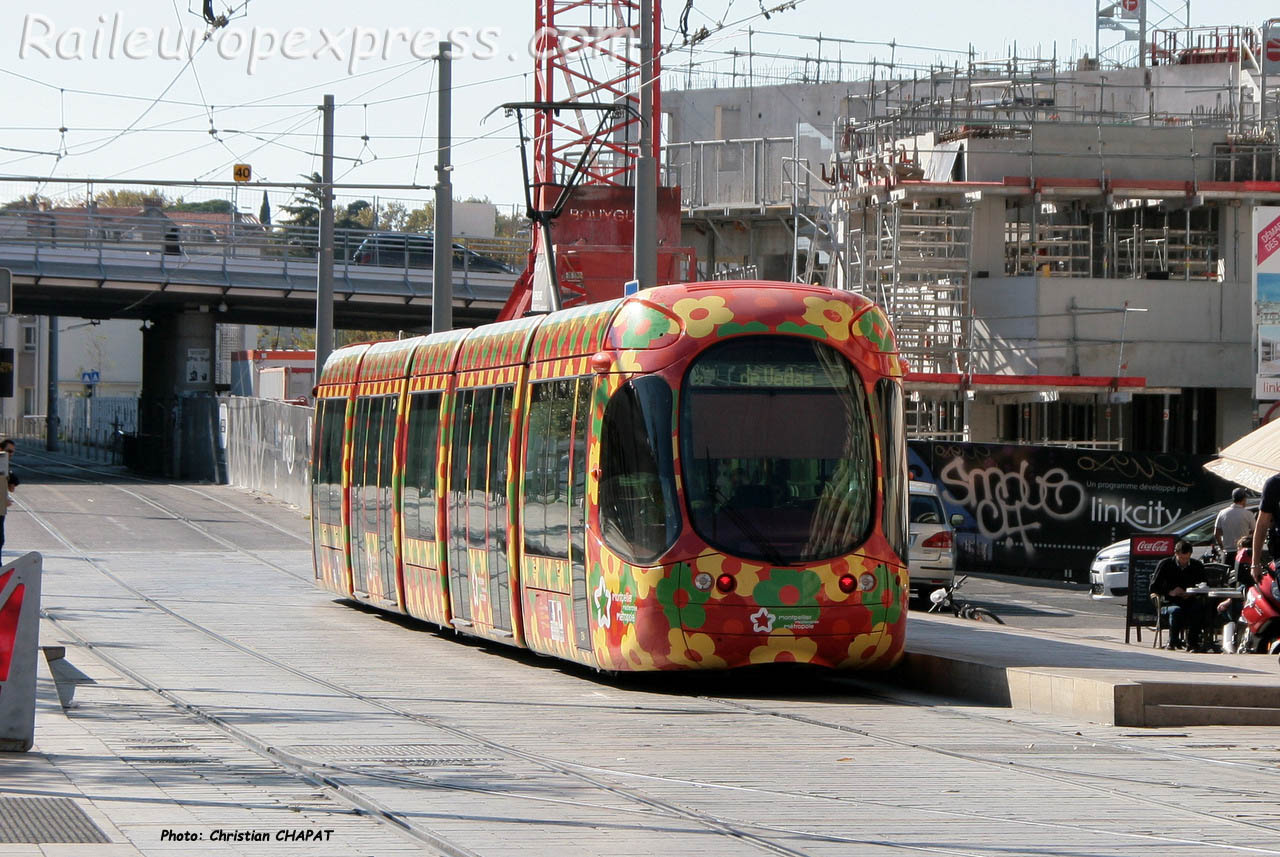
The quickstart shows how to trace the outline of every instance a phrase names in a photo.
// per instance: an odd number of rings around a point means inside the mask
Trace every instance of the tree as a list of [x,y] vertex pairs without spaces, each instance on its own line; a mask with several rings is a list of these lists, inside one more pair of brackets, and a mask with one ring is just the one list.
[[105,207],[164,207],[172,203],[158,188],[153,188],[147,191],[127,189],[110,189],[99,192],[93,196],[92,201],[95,205]]
[[[315,330],[311,328],[302,328],[275,326],[260,328],[257,347],[260,349],[281,350],[313,350],[315,346]],[[397,339],[400,331],[376,330],[336,330],[334,336],[334,347],[341,347],[352,344]]]
[[34,193],[32,193],[11,201],[3,205],[3,210],[46,210],[52,208],[52,201],[47,197]]
[[421,207],[408,212],[402,227],[403,231],[422,233],[430,231],[434,226],[434,202],[427,202]]
[[381,208],[378,219],[379,228],[395,231],[404,231],[409,214],[408,210],[404,204],[393,200]]
[[198,202],[186,202],[180,198],[167,209],[179,212],[204,212],[226,214],[230,214],[234,211],[232,204],[229,200],[215,199]]
[[299,194],[295,196],[291,205],[282,206],[283,210],[289,215],[289,222],[294,225],[310,227],[318,227],[320,216],[320,208],[322,200],[320,189],[323,179],[320,173],[314,172],[310,174],[301,176],[309,182]]

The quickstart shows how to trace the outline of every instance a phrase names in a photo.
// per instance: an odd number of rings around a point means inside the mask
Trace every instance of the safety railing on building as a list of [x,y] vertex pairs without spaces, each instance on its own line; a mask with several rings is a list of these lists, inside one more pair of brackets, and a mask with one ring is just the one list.
[[707,140],[668,144],[665,148],[664,161],[668,175],[674,176],[681,189],[681,205],[686,208],[760,207],[790,205],[795,201],[806,206],[813,203],[813,187],[803,171],[795,169],[797,138],[789,136],[722,140]]

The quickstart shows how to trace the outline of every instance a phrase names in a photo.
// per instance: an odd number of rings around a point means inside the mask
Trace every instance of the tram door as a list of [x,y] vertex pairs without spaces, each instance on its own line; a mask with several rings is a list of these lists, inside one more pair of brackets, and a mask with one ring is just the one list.
[[351,498],[351,538],[353,587],[357,592],[377,595],[388,600],[395,600],[393,525],[391,495],[391,479],[397,404],[395,397],[384,396],[375,398],[359,398],[356,404],[352,452]]
[[488,603],[487,617],[496,630],[511,631],[510,574],[508,559],[508,472],[507,457],[510,438],[514,387],[506,387],[460,390],[456,401],[451,450],[452,457],[449,502],[449,573],[451,601],[454,617],[470,622],[480,618],[473,616],[473,601]]
[[591,648],[585,548],[586,509],[587,433],[590,419],[591,378],[568,378],[534,383],[532,387],[525,467],[523,523],[525,554],[567,561],[573,617],[576,647],[586,650]]

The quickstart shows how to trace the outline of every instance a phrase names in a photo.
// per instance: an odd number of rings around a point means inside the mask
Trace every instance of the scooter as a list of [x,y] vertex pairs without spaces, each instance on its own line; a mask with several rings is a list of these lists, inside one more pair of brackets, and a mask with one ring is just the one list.
[[1261,653],[1280,654],[1280,584],[1277,580],[1277,574],[1274,561],[1263,572],[1260,580],[1248,588],[1241,611],[1241,620],[1248,626],[1237,650],[1243,653]]

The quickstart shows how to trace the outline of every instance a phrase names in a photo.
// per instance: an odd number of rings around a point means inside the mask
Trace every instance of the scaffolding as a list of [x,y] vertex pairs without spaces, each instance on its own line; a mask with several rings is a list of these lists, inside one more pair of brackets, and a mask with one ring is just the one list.
[[[733,50],[723,56],[698,48],[699,63],[680,68],[673,53],[666,66],[678,90],[726,59],[731,66],[715,87],[843,83],[826,92],[805,91],[807,137],[822,136],[826,150],[800,152],[767,121],[750,121],[773,98],[801,104],[792,91],[742,93],[749,112],[721,97],[715,110],[736,111],[723,139],[670,142],[667,158],[683,189],[686,223],[708,237],[707,268],[712,276],[727,276],[750,264],[765,278],[783,277],[853,290],[883,306],[908,366],[908,428],[914,438],[968,440],[974,406],[983,432],[1008,440],[1121,447],[1132,395],[1102,388],[1079,393],[1070,377],[1120,379],[1127,366],[1099,355],[1124,351],[1125,327],[1087,319],[1098,311],[1071,308],[1069,322],[1046,321],[1041,306],[1059,295],[1089,294],[1093,286],[1056,280],[1240,281],[1239,208],[1265,191],[1245,184],[1280,181],[1277,115],[1262,117],[1261,42],[1251,29],[1238,27],[1161,29],[1158,17],[1142,52],[1121,61],[1018,55],[989,60],[969,50],[935,51],[931,63],[911,63],[903,46],[888,43],[889,61],[850,59],[851,40],[807,36],[806,51]],[[1160,295],[1165,286],[1111,283],[1112,292]],[[1056,379],[1045,391],[1004,379],[1030,375]],[[717,100],[698,93],[687,102],[704,117]],[[1019,303],[1019,313],[991,322],[1005,300]],[[789,260],[779,250],[784,235],[792,246]]]

